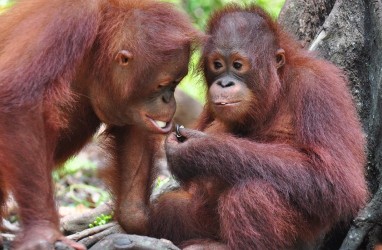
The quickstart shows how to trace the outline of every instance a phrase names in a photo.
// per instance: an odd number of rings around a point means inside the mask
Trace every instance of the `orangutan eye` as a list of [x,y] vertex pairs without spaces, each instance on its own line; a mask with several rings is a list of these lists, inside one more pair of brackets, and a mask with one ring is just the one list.
[[218,61],[216,61],[212,64],[214,64],[214,68],[217,70],[223,67],[222,63]]
[[243,65],[242,64],[238,62],[234,62],[233,65],[233,66],[236,70],[240,70],[241,69]]

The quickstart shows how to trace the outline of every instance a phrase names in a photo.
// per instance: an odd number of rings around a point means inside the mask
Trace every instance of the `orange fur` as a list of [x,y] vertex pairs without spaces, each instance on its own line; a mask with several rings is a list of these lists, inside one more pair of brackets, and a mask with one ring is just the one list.
[[[23,230],[18,239],[18,247],[25,249],[34,249],[42,244],[50,243],[63,238],[58,228],[58,216],[55,210],[51,170],[79,151],[92,137],[102,122],[107,124],[111,131],[110,140],[130,134],[129,138],[116,142],[117,148],[110,148],[109,152],[120,166],[120,175],[129,177],[128,171],[135,171],[135,166],[124,160],[123,152],[118,149],[129,146],[129,139],[145,146],[147,133],[165,133],[149,119],[170,122],[175,111],[175,102],[172,89],[177,85],[176,80],[186,74],[192,44],[202,37],[192,26],[188,18],[171,4],[149,0],[32,0],[20,0],[8,11],[0,16],[0,189],[0,207],[5,202],[6,192],[11,191],[18,203]],[[142,147],[142,153],[149,160],[143,163],[145,171],[140,173],[140,178],[136,184],[144,193],[130,194],[136,198],[132,203],[145,204],[150,184],[146,179],[150,177],[150,162],[153,152]],[[115,56],[127,50],[132,56],[127,64],[122,64]],[[120,215],[121,226],[143,231],[146,225],[142,224],[139,229]],[[158,86],[163,83],[165,75],[168,84],[159,91]],[[120,181],[117,189],[127,188]],[[124,183],[136,182],[132,179],[125,179]],[[83,249],[79,245],[71,243],[76,249]],[[138,131],[137,135],[130,131]]]
[[[317,58],[302,49],[263,11],[257,7],[241,8],[234,5],[217,12],[212,18],[207,28],[208,41],[204,47],[201,66],[209,89],[209,99],[198,124],[198,130],[184,129],[179,131],[186,139],[180,143],[173,134],[166,140],[166,152],[171,172],[182,184],[180,190],[162,196],[152,206],[151,217],[151,235],[167,238],[180,245],[203,242],[207,239],[224,243],[230,249],[292,249],[302,245],[311,245],[338,223],[348,223],[365,203],[368,194],[364,175],[365,153],[365,138],[343,72],[332,64]],[[212,101],[213,93],[223,100],[228,99],[239,88],[252,92],[253,100],[249,105],[246,99],[233,99],[236,103],[228,105]],[[252,65],[249,71],[234,70],[228,62],[238,54],[244,54],[239,61]],[[217,83],[228,74],[232,88],[222,86],[216,95]],[[278,69],[276,54],[282,48],[285,52],[285,64]],[[212,57],[221,64],[217,66],[209,61]],[[190,185],[195,187],[191,193],[188,189]],[[183,194],[187,199],[176,197]]]

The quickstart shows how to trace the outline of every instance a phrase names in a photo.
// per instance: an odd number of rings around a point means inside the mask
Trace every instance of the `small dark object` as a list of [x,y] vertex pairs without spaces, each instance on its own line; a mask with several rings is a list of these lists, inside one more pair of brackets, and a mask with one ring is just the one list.
[[176,124],[176,129],[175,133],[176,131],[176,136],[179,142],[181,142],[185,141],[186,138],[181,134],[180,135],[179,129],[184,128],[184,126],[182,125]]

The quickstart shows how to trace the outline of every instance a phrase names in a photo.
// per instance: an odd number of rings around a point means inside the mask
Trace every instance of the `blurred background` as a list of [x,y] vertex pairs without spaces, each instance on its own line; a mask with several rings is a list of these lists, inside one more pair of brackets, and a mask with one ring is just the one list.
[[[64,165],[53,173],[56,189],[56,196],[61,216],[74,212],[73,208],[78,212],[96,207],[109,199],[109,196],[101,181],[97,178],[96,171],[97,168],[104,165],[104,158],[95,145],[97,143],[90,143],[81,153],[67,161]],[[212,12],[219,9],[228,4],[233,3],[244,5],[255,4],[262,7],[276,19],[285,1],[286,0],[194,0],[164,0],[162,1],[172,2],[189,14],[195,25],[199,29],[204,30],[208,18]],[[193,55],[190,65],[190,72],[186,78],[179,84],[181,89],[202,104],[205,102],[203,83],[202,77],[198,75],[195,69],[198,62],[198,50]],[[1,15],[18,0],[0,0],[0,15]],[[12,208],[10,208],[10,216],[8,219],[12,222],[17,220],[16,213],[12,213]],[[160,180],[155,184],[160,186]],[[101,218],[101,225],[105,218]]]

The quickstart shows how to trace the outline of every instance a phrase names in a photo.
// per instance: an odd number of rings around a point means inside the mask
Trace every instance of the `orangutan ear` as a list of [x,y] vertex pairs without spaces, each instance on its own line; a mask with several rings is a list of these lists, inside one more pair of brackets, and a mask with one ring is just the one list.
[[127,66],[132,59],[133,57],[132,53],[127,50],[120,50],[115,58],[115,60],[122,66]]
[[281,68],[285,63],[286,62],[285,57],[285,51],[281,48],[277,50],[276,55],[276,65],[277,69]]

